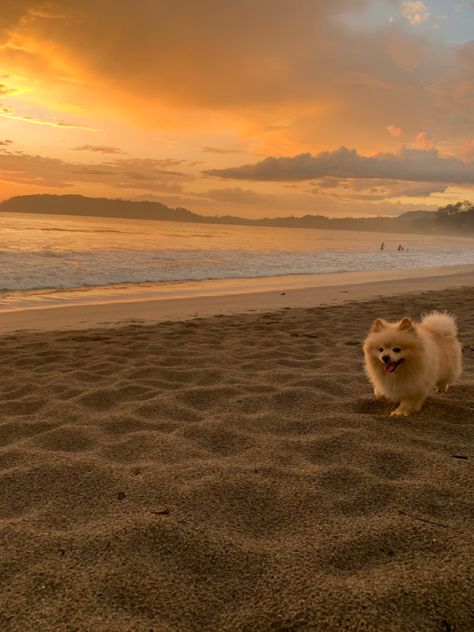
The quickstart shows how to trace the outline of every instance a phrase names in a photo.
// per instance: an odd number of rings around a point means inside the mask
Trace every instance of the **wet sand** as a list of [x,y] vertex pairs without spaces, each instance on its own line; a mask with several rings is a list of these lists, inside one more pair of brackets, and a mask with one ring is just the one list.
[[96,294],[87,292],[82,299],[81,292],[69,293],[52,293],[46,296],[33,294],[34,299],[25,299],[26,308],[10,310],[4,305],[0,309],[0,334],[8,331],[23,330],[83,329],[97,326],[112,327],[130,322],[148,324],[170,320],[183,320],[220,314],[237,314],[278,310],[291,307],[312,307],[318,305],[333,305],[355,300],[366,300],[389,295],[396,295],[431,290],[442,290],[454,287],[474,287],[474,264],[435,268],[312,275],[298,275],[257,279],[231,279],[223,281],[192,282],[176,284],[164,284],[153,290],[142,286],[112,290],[109,296],[101,287]]

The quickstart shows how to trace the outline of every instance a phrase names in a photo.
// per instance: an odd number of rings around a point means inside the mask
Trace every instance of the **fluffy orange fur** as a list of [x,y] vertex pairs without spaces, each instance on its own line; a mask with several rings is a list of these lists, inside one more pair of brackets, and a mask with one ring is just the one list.
[[419,410],[430,393],[435,390],[444,391],[457,380],[461,373],[461,346],[457,338],[457,330],[454,316],[446,313],[433,312],[425,316],[419,324],[406,317],[395,323],[391,323],[381,319],[375,319],[364,343],[365,369],[373,386],[375,397],[384,397],[388,400],[400,404],[390,415],[409,415]]

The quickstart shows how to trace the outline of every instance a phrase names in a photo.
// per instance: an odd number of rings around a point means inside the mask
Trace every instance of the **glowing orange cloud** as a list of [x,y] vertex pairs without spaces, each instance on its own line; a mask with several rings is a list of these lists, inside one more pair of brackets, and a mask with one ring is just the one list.
[[[367,9],[367,0],[240,0],[236,2],[183,0],[179,2],[142,0],[131,3],[108,0],[10,0],[0,12],[0,66],[6,69],[0,78],[0,124],[9,125],[3,136],[13,139],[18,153],[61,162],[15,162],[21,177],[4,168],[4,178],[16,177],[25,186],[34,186],[34,180],[28,179],[28,169],[44,170],[47,186],[77,186],[67,165],[74,161],[74,172],[81,172],[81,187],[103,186],[111,191],[125,183],[127,192],[154,195],[177,184],[154,186],[154,175],[144,178],[148,166],[135,163],[131,172],[125,163],[81,169],[87,159],[76,150],[113,154],[122,151],[133,160],[185,160],[187,167],[186,196],[206,200],[240,204],[270,201],[277,208],[283,196],[275,184],[256,183],[254,192],[246,187],[215,188],[216,172],[232,167],[238,147],[252,156],[251,160],[335,151],[341,146],[355,147],[361,156],[398,153],[402,139],[424,149],[431,147],[429,137],[418,132],[428,129],[445,153],[470,155],[471,123],[468,116],[455,116],[459,112],[469,112],[473,94],[471,45],[456,49],[425,33],[435,18],[421,1],[398,3],[399,19],[372,25],[363,32],[334,17]],[[318,196],[313,192],[294,208],[326,211],[329,197],[320,184]],[[434,186],[403,189],[405,196],[426,191],[426,201],[444,186],[439,178]],[[403,190],[387,185],[383,190],[358,192],[372,199]],[[286,210],[293,210],[287,188],[284,202]],[[354,181],[345,184],[357,194]],[[94,133],[93,145],[88,133]]]

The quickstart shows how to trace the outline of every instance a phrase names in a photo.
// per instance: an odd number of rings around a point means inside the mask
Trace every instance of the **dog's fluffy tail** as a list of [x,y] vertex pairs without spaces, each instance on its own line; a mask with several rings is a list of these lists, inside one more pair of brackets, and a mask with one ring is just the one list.
[[422,318],[421,323],[422,326],[432,332],[447,338],[455,338],[457,334],[456,317],[446,312],[433,311]]

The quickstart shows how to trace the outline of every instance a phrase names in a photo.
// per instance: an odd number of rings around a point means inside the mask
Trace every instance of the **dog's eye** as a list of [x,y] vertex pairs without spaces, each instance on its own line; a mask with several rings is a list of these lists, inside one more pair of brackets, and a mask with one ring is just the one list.
[[401,348],[399,347],[394,347],[393,350],[395,353],[399,353],[401,352]]
[[380,349],[379,347],[379,352],[381,352],[381,354],[384,350],[385,349],[381,347]]

